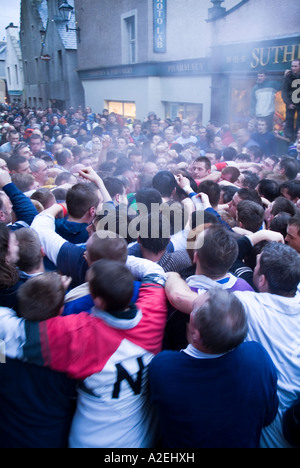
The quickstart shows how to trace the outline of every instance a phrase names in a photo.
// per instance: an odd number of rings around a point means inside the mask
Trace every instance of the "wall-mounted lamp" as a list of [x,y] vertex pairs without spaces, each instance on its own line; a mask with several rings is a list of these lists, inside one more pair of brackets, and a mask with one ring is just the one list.
[[58,8],[60,13],[63,20],[63,21],[67,22],[70,21],[72,12],[73,12],[74,8],[70,5],[69,5],[67,1],[65,2],[63,2]]
[[[67,1],[66,1],[59,6],[59,10],[62,18],[64,22],[68,23],[70,21],[72,13],[74,9],[71,5],[69,5]],[[67,32],[72,31],[76,31],[78,43],[80,43],[81,37],[80,39],[80,34],[81,30],[79,27],[75,28],[70,28],[67,23],[66,26],[66,30]]]
[[46,31],[45,29],[41,29],[40,31],[41,41],[42,45],[44,45],[46,36]]
[[81,29],[79,27],[75,28],[70,28],[67,24],[66,26],[66,30],[67,32],[72,31],[76,31],[77,35],[77,38],[79,44],[81,42],[81,38],[80,35]]

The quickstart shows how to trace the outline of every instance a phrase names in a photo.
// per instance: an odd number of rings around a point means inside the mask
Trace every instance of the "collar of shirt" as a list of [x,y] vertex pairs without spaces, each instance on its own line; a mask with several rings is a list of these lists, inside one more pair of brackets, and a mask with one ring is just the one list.
[[202,352],[194,347],[193,345],[189,344],[187,348],[181,351],[189,355],[191,357],[198,359],[213,359],[218,358],[224,355],[225,354],[209,354]]

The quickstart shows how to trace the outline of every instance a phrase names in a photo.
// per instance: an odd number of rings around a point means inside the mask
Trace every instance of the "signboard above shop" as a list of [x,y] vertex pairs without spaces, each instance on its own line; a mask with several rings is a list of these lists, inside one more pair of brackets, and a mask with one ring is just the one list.
[[254,72],[260,69],[265,69],[271,72],[281,72],[289,68],[292,61],[296,59],[300,59],[300,37],[274,39],[266,41],[241,44],[236,44],[212,47],[212,70],[216,72]]
[[166,53],[167,49],[167,37],[166,39],[167,33],[167,0],[153,0],[153,32],[154,42],[153,49],[154,53]]

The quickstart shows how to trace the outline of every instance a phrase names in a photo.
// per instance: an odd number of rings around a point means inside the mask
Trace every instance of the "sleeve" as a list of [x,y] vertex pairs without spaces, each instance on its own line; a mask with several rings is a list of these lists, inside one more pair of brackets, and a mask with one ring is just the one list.
[[285,104],[288,105],[292,104],[291,98],[290,95],[290,79],[289,75],[286,75],[283,80],[282,85],[282,98]]
[[23,352],[22,347],[25,341],[25,321],[22,319],[17,317],[16,313],[13,310],[5,308],[0,308],[0,342],[1,346],[0,351],[0,358],[1,356],[0,364],[1,366],[1,362],[5,361],[5,356],[14,359],[23,357]]
[[13,310],[0,308],[0,339],[4,344],[0,351],[4,348],[5,355],[13,359],[17,358],[36,365],[47,367],[59,372],[66,373],[70,378],[82,380],[95,373],[101,371],[110,357],[120,344],[121,340],[117,334],[110,334],[107,328],[97,319],[86,313],[64,317],[60,316],[43,322],[32,322],[18,318]]
[[237,277],[243,279],[254,288],[253,281],[253,270],[245,265],[243,261],[246,255],[250,254],[253,248],[250,239],[246,236],[245,236],[237,240],[239,250],[238,257],[235,262],[230,269],[230,272]]
[[31,227],[38,235],[42,246],[45,252],[45,254],[51,262],[57,265],[57,258],[61,248],[67,241],[60,236],[55,232],[55,219],[52,215],[42,212],[33,220]]
[[10,199],[13,205],[13,209],[17,219],[17,221],[21,221],[25,222],[29,226],[30,226],[35,217],[39,214],[38,213],[35,207],[29,198],[25,195],[12,183],[11,183],[2,188],[3,190]]
[[127,260],[126,266],[132,273],[134,277],[138,280],[142,280],[143,284],[149,280],[154,283],[160,284],[160,285],[164,286],[166,281],[167,277],[162,267],[156,263],[145,259],[141,259],[133,256],[129,256]]
[[72,278],[73,282],[72,285],[72,289],[80,285],[85,282],[85,277],[88,269],[88,265],[86,261],[84,256],[85,248],[76,245],[68,242],[65,242],[60,249],[57,257],[57,261],[56,265],[59,272]]

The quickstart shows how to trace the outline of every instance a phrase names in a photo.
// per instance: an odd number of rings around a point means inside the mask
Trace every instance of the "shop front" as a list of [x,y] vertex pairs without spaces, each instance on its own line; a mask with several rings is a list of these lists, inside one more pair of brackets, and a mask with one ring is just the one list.
[[234,131],[247,125],[250,118],[250,100],[251,92],[256,83],[258,71],[264,70],[270,80],[277,83],[278,91],[275,97],[275,109],[274,124],[277,129],[282,129],[285,118],[285,106],[281,97],[281,85],[285,71],[290,70],[292,61],[300,58],[300,36],[294,37],[280,38],[259,42],[232,44],[212,47],[212,117],[223,123],[229,123]]

